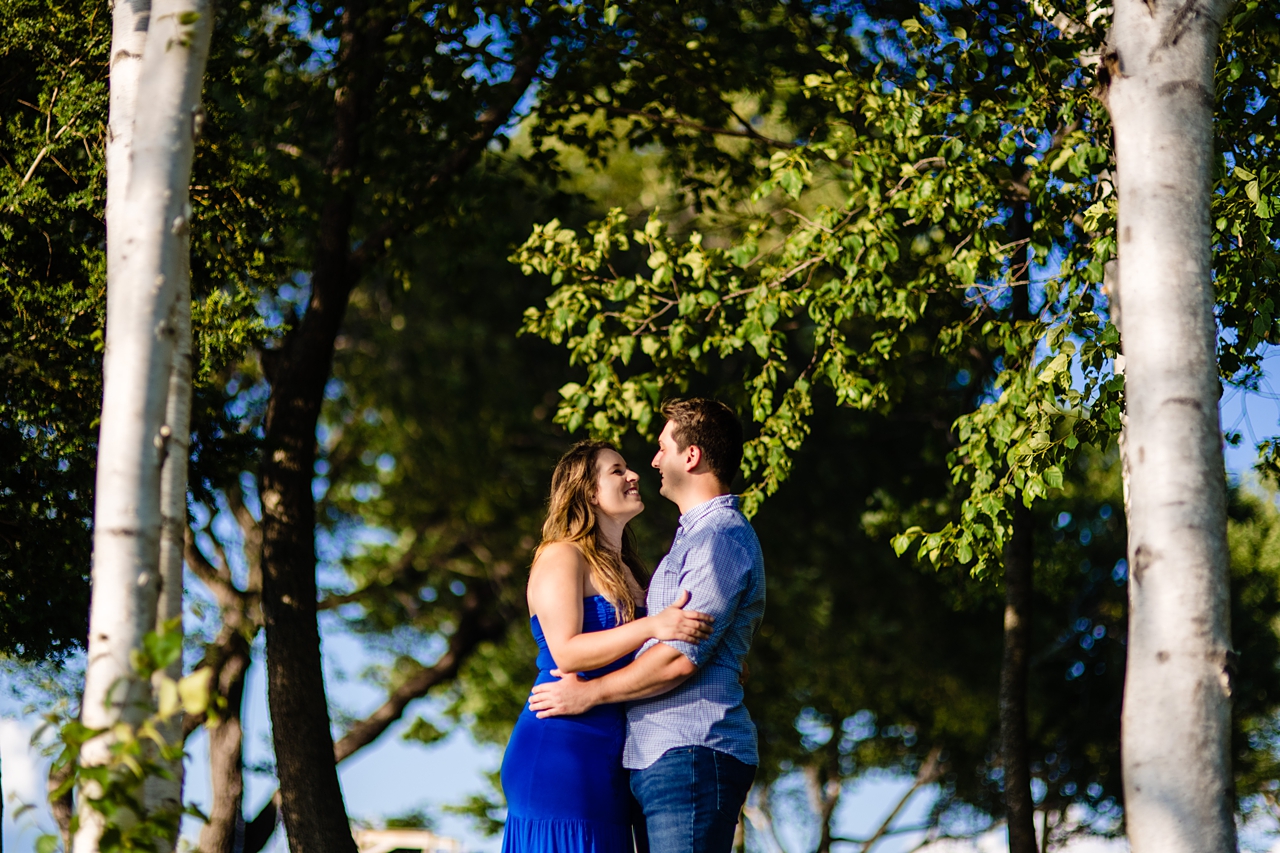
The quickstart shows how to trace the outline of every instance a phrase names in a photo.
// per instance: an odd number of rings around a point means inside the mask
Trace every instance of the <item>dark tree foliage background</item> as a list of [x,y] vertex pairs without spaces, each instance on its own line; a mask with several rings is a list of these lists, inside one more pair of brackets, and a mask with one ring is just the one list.
[[29,659],[60,658],[83,644],[87,636],[88,580],[97,416],[101,400],[100,355],[104,306],[104,232],[100,208],[104,186],[101,119],[106,103],[105,57],[110,36],[110,15],[79,3],[6,2],[0,10],[0,161],[0,290],[4,304],[0,311],[0,651]]

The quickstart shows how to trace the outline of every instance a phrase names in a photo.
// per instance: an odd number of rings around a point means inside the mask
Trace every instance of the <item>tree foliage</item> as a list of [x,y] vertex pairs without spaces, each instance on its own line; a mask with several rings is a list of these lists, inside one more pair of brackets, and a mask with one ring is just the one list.
[[[682,390],[713,362],[735,362],[742,379],[732,385],[758,429],[743,460],[751,506],[777,489],[805,436],[815,382],[831,388],[842,405],[882,411],[898,398],[898,367],[910,360],[911,331],[926,331],[932,356],[944,359],[975,348],[990,354],[993,377],[987,398],[957,420],[953,475],[966,492],[954,518],[933,532],[908,528],[897,542],[939,563],[954,560],[985,573],[1010,533],[1009,501],[1038,499],[1063,483],[1063,472],[1083,444],[1103,446],[1120,430],[1123,380],[1114,368],[1120,336],[1109,320],[1103,269],[1116,250],[1108,116],[1094,94],[1094,73],[1107,21],[1084,5],[1067,7],[1051,21],[1035,8],[1015,3],[988,8],[927,6],[903,23],[884,61],[872,69],[840,50],[826,50],[830,66],[804,78],[805,93],[827,107],[824,130],[801,147],[775,153],[756,198],[783,193],[798,208],[758,219],[733,246],[713,246],[698,233],[676,240],[656,217],[637,229],[615,212],[581,234],[554,221],[538,227],[513,259],[558,283],[545,308],[530,309],[526,329],[565,346],[587,376],[563,388],[558,422],[611,435],[631,425],[646,433],[656,400]],[[1275,39],[1275,15],[1247,3],[1229,24],[1221,67],[1223,171],[1215,198],[1216,224],[1218,237],[1224,380],[1247,381],[1273,323],[1274,248],[1263,232],[1270,208],[1254,170],[1226,171],[1226,162],[1266,160],[1270,136],[1254,131],[1273,121],[1275,86],[1258,51]],[[1030,208],[1030,263],[1018,267],[1014,201]],[[1017,287],[1031,287],[1035,317],[1021,322],[999,312]]]
[[9,22],[0,36],[0,100],[4,121],[0,147],[0,229],[5,245],[0,271],[5,308],[0,313],[0,455],[5,460],[0,492],[0,551],[5,567],[0,577],[0,644],[6,652],[30,658],[63,655],[83,643],[87,634],[88,570],[94,470],[94,443],[101,390],[99,362],[103,313],[102,128],[106,97],[104,58],[111,31],[107,14],[87,15],[81,4],[6,2],[0,14]]

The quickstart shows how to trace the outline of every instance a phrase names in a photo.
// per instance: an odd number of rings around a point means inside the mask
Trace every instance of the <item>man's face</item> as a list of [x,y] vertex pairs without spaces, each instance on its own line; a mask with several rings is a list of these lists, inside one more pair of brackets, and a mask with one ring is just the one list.
[[658,470],[661,480],[660,494],[673,501],[683,483],[686,475],[686,459],[688,448],[682,453],[674,436],[675,426],[674,421],[667,421],[658,439],[658,450],[652,460],[652,467]]

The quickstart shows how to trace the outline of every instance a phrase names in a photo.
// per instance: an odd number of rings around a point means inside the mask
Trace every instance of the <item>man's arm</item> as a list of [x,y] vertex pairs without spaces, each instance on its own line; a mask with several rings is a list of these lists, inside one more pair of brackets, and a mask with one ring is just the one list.
[[566,674],[558,681],[535,685],[529,705],[539,718],[581,714],[598,705],[642,699],[670,691],[691,677],[698,670],[689,658],[664,643],[658,643],[642,654],[631,664],[597,679],[582,680],[573,673]]
[[690,591],[697,609],[714,617],[710,636],[698,643],[649,640],[634,662],[601,678],[584,681],[571,674],[561,680],[534,686],[529,707],[540,717],[579,714],[597,705],[647,698],[670,691],[691,677],[699,667],[711,661],[723,637],[732,624],[748,579],[750,557],[740,545],[724,535],[714,535],[691,547],[685,557],[678,588]]

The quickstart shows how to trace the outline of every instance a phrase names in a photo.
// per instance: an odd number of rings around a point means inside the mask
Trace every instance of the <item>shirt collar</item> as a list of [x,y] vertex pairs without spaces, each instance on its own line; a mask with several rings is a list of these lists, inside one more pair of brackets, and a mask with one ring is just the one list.
[[680,528],[687,530],[712,511],[719,508],[726,508],[737,510],[739,505],[739,497],[735,495],[721,495],[704,502],[693,507],[680,516],[678,524]]

